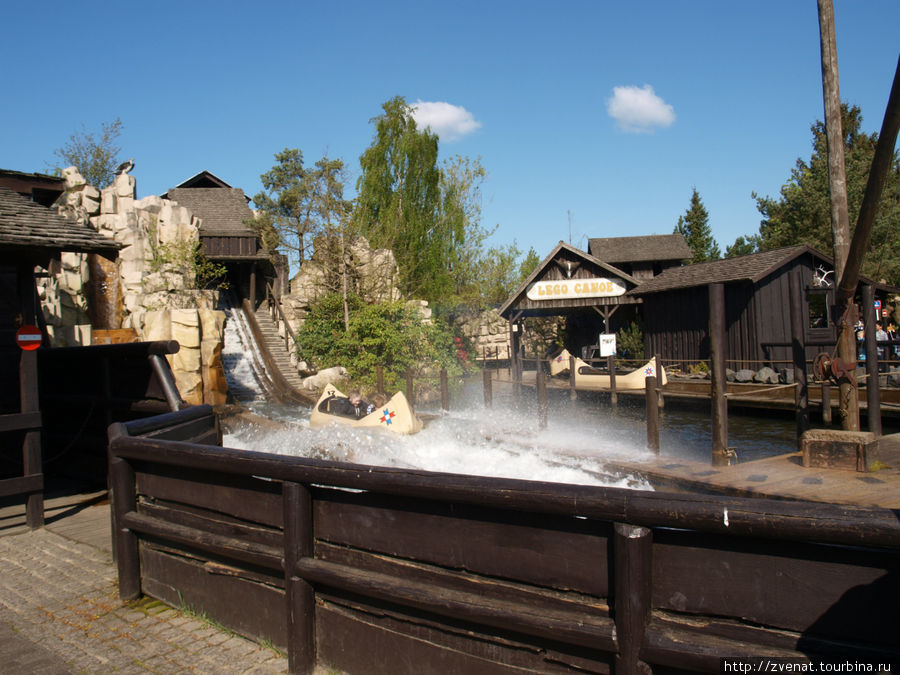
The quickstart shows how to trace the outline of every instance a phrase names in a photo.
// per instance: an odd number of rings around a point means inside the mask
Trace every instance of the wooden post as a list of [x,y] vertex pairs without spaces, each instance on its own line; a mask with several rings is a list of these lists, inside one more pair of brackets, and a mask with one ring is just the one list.
[[868,429],[877,436],[882,436],[880,399],[879,364],[878,347],[876,337],[876,323],[878,319],[875,314],[874,307],[874,290],[871,284],[866,284],[862,287],[863,317],[865,329],[866,361],[866,393]]
[[803,433],[810,428],[809,415],[809,403],[806,364],[806,354],[803,327],[803,317],[801,300],[803,296],[799,274],[794,272],[790,279],[790,315],[792,339],[792,352],[795,389],[795,416],[798,447]]
[[484,367],[483,374],[484,404],[487,409],[492,409],[492,382],[491,371]]
[[448,374],[445,368],[442,368],[440,372],[441,403],[442,410],[449,411],[450,405],[450,399],[448,379]]
[[824,381],[821,386],[822,414],[822,420],[823,424],[832,425],[831,385]]
[[[129,529],[121,525],[126,514],[136,511],[136,492],[134,471],[130,463],[120,457],[113,457],[110,462],[110,483],[112,494],[113,520],[116,558],[120,599],[126,601],[135,599],[141,595],[141,576],[138,537]],[[120,430],[110,430],[110,440],[126,432]]]
[[256,263],[252,262],[250,267],[249,290],[249,299],[251,303],[251,307],[254,313],[257,307],[256,290]]
[[544,371],[541,362],[538,359],[536,373],[536,387],[538,410],[539,429],[543,429],[547,427],[547,416],[548,412],[547,391]]
[[645,379],[647,431],[647,447],[652,450],[659,455],[659,407],[657,399],[657,377],[648,375]]
[[724,283],[714,283],[709,285],[709,321],[712,399],[712,464],[718,466],[729,464],[728,440],[728,429],[725,366],[725,304]]
[[620,523],[614,523],[614,613],[618,652],[615,658],[614,673],[650,673],[650,666],[640,661],[639,657],[650,615],[652,584],[652,531],[646,528]]
[[413,375],[412,369],[408,367],[406,374],[406,396],[411,406],[414,404],[415,398]]
[[616,377],[615,372],[615,355],[611,355],[607,357],[607,365],[609,373],[610,385],[610,400],[612,408],[615,410],[617,406]]
[[569,359],[569,377],[570,399],[574,401],[577,397],[576,378],[576,372],[575,357],[570,354]]
[[[20,357],[20,408],[22,413],[40,412],[38,385],[37,351],[30,351],[22,350]],[[42,474],[41,432],[37,430],[30,430],[25,432],[22,446],[23,468],[23,476]],[[44,527],[44,504],[43,491],[29,493],[26,499],[26,524],[32,530]]]
[[658,407],[662,410],[665,406],[665,398],[661,387],[663,367],[660,354],[654,354],[654,358],[658,375],[657,377],[659,388],[657,389],[658,395]]
[[379,364],[376,367],[376,388],[378,393],[384,393],[384,375],[383,366]]
[[308,488],[296,482],[284,482],[282,489],[284,529],[284,563],[288,626],[288,651],[289,669],[291,673],[312,673],[316,664],[315,629],[315,602],[314,591],[310,584],[300,576],[298,570],[301,560],[314,557],[314,542],[312,500]]

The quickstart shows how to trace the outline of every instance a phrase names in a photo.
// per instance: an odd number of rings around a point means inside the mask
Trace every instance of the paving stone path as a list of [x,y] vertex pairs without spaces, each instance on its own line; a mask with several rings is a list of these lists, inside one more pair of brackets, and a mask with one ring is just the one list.
[[0,672],[53,674],[62,673],[287,673],[287,658],[280,652],[214,627],[201,619],[146,598],[127,604],[118,599],[115,568],[108,552],[43,529],[0,538]]

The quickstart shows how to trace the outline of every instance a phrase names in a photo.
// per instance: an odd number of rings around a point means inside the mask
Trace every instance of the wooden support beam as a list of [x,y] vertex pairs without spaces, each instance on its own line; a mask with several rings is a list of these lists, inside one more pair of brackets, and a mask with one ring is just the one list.
[[709,320],[712,402],[712,464],[719,466],[729,464],[730,456],[728,449],[728,429],[725,366],[726,355],[725,350],[726,335],[725,326],[725,304],[724,283],[709,284]]
[[657,378],[654,376],[649,376],[645,378],[645,395],[647,426],[647,447],[652,450],[659,455],[659,411],[657,383]]
[[282,486],[284,530],[284,560],[288,625],[288,654],[290,673],[312,673],[316,665],[315,618],[315,605],[314,588],[300,575],[300,561],[313,559],[314,555],[314,542],[312,501],[309,491],[304,485],[294,482],[285,482]]
[[880,392],[879,375],[879,357],[876,336],[876,323],[880,319],[875,315],[874,304],[874,290],[871,284],[867,284],[862,287],[863,318],[865,329],[866,366],[866,386],[868,430],[878,436],[882,435]]
[[614,612],[618,652],[615,658],[614,673],[619,674],[651,673],[649,666],[640,660],[640,653],[650,616],[652,589],[652,531],[646,528],[620,523],[614,523]]
[[792,340],[792,352],[795,389],[796,421],[796,432],[798,447],[803,433],[810,428],[809,415],[809,401],[808,392],[802,306],[803,291],[798,273],[793,273],[790,279],[790,313]]

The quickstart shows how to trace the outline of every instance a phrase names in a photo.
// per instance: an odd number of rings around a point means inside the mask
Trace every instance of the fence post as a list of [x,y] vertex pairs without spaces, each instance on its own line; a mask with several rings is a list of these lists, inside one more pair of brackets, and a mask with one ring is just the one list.
[[484,367],[483,374],[484,403],[485,408],[492,409],[492,382],[491,371]]
[[569,379],[570,399],[574,401],[577,397],[576,380],[576,372],[575,357],[570,354],[569,359]]
[[547,401],[547,391],[544,371],[540,362],[538,360],[536,374],[536,388],[538,408],[539,429],[543,429],[547,427],[548,402]]
[[[136,492],[134,471],[130,463],[120,457],[113,456],[110,461],[110,484],[112,495],[113,517],[113,535],[118,575],[120,599],[127,601],[139,597],[141,593],[141,579],[140,562],[137,535],[121,524],[127,514],[136,510]],[[109,431],[111,442],[114,437],[125,433],[120,424]]]
[[449,411],[450,405],[450,399],[448,379],[448,374],[445,368],[442,368],[440,372],[441,403],[442,410]]
[[[20,355],[20,413],[40,412],[40,406],[38,390],[38,376],[37,351],[31,350],[23,350]],[[25,432],[22,446],[23,476],[42,474],[41,430],[29,430]],[[26,525],[33,530],[45,526],[43,485],[41,491],[28,494],[26,498]]]
[[406,396],[410,404],[410,405],[414,405],[415,397],[415,393],[413,388],[414,384],[413,379],[413,373],[410,367],[406,372]]
[[657,399],[657,377],[648,375],[645,379],[646,403],[647,431],[647,447],[652,450],[659,455],[659,407]]
[[314,543],[312,501],[309,491],[305,486],[295,482],[283,482],[282,487],[284,533],[284,561],[288,627],[288,653],[289,669],[291,673],[312,673],[316,663],[315,638],[315,598],[312,586],[299,575],[297,569],[301,559],[314,557]]
[[616,378],[615,373],[615,355],[611,355],[607,357],[607,365],[609,373],[610,391],[610,400],[612,408],[615,410],[617,406]]
[[615,657],[614,673],[635,673],[650,672],[649,666],[639,660],[639,656],[650,615],[652,560],[652,531],[646,528],[620,523],[614,523],[614,610],[616,634],[618,643],[618,653]]
[[803,317],[801,303],[802,293],[799,274],[793,274],[790,280],[790,315],[792,339],[792,352],[794,373],[796,416],[796,427],[798,448],[803,434],[809,428],[809,408],[806,366],[806,352],[803,334]]
[[709,308],[709,322],[712,400],[712,464],[718,466],[729,465],[727,407],[725,369],[725,344],[726,340],[725,315],[725,296],[723,283],[713,283],[708,286]]
[[865,327],[866,367],[866,389],[867,409],[866,413],[868,430],[877,436],[882,436],[880,390],[879,373],[881,369],[876,336],[876,322],[880,322],[881,317],[876,317],[874,306],[874,290],[872,284],[864,284],[862,288],[863,312],[863,320]]
[[[658,397],[658,407],[662,409],[665,407],[665,398],[661,388],[662,384],[662,376],[658,375],[658,383],[660,387],[657,391]],[[657,373],[662,373],[664,369],[662,363],[660,354],[656,353],[654,357]]]

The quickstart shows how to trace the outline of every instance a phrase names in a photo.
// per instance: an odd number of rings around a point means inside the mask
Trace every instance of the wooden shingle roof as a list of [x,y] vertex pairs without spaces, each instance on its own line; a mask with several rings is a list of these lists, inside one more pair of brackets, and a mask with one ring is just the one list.
[[101,235],[87,225],[68,220],[62,216],[46,207],[31,201],[10,189],[0,186],[0,249],[5,250],[41,249],[58,251],[114,253],[121,248],[120,244]]
[[693,253],[681,234],[675,234],[603,238],[589,238],[589,252],[595,258],[613,264],[654,261],[673,261],[692,259]]
[[234,234],[252,231],[244,224],[244,220],[252,218],[253,214],[241,189],[220,187],[194,187],[184,188],[180,187],[169,190],[165,197],[189,209],[193,214],[201,219],[200,234],[211,234],[215,233]]
[[643,282],[636,288],[631,290],[629,294],[638,295],[716,283],[747,281],[755,283],[802,254],[809,253],[831,265],[831,258],[806,245],[797,245],[778,249],[730,258],[666,269],[660,274]]

